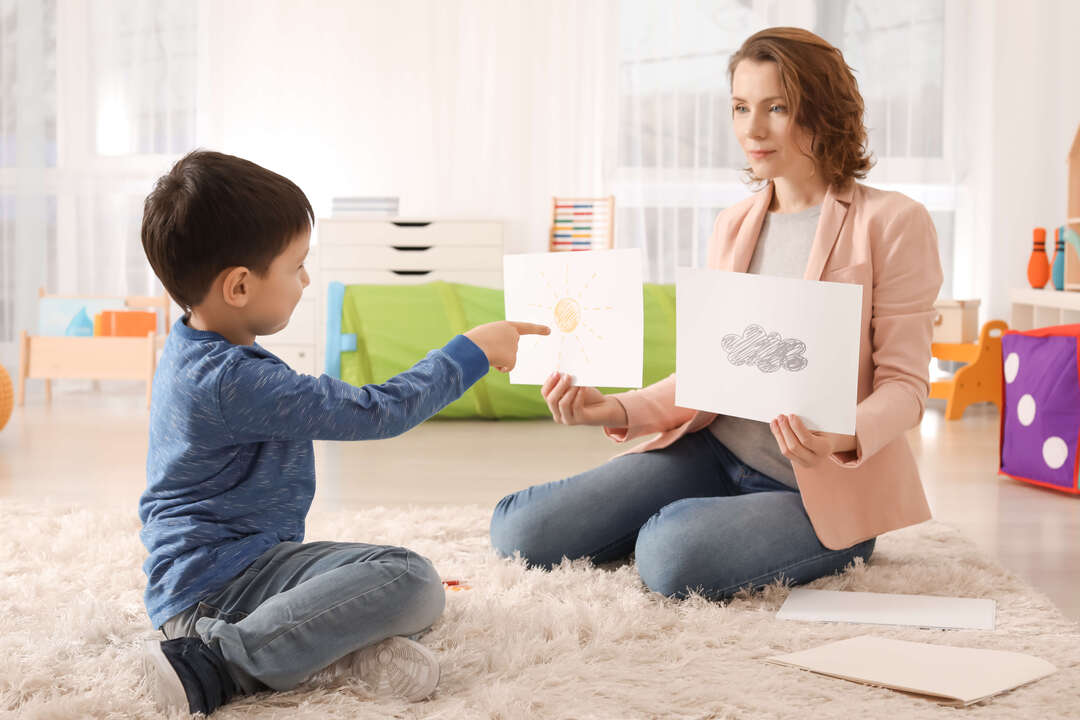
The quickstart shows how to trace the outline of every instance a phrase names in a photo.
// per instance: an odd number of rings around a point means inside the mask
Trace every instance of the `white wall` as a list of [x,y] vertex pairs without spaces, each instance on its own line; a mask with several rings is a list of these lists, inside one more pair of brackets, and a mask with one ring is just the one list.
[[1067,173],[1066,156],[1080,121],[1080,57],[1077,52],[1076,33],[1080,25],[1080,4],[1072,0],[1042,0],[1034,3],[994,0],[973,34],[970,61],[971,165],[972,189],[974,193],[975,231],[971,246],[970,272],[965,281],[973,292],[968,295],[983,298],[982,319],[1009,318],[1009,289],[1027,286],[1026,269],[1031,249],[1032,228],[1039,226],[1048,228],[1048,246],[1053,228],[1064,223],[1066,212]]

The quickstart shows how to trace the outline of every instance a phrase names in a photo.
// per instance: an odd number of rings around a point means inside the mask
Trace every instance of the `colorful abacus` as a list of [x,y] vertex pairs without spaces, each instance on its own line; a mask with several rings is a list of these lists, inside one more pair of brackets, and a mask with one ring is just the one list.
[[553,198],[553,217],[549,247],[549,251],[575,251],[609,249],[613,247],[614,233],[614,195],[603,198]]

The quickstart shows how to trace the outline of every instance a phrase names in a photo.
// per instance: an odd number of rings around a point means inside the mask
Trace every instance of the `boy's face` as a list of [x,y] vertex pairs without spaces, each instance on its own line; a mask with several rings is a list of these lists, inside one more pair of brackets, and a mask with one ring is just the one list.
[[300,299],[303,289],[309,285],[310,279],[303,264],[310,248],[310,229],[296,236],[283,251],[272,262],[267,272],[261,276],[255,276],[255,291],[246,308],[249,324],[255,335],[262,336],[270,335],[283,329],[287,324],[295,307]]

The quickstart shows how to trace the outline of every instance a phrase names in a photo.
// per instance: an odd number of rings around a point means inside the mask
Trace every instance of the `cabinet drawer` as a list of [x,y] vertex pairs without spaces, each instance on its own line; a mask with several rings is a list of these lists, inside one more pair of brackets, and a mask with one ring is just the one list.
[[495,270],[441,270],[423,271],[357,270],[325,272],[324,279],[327,283],[335,281],[348,285],[353,284],[417,284],[440,281],[473,285],[497,289],[502,289],[502,272]]
[[423,246],[327,245],[322,248],[321,259],[323,271],[347,269],[372,270],[499,270],[502,265],[501,246]]
[[314,345],[281,344],[274,342],[264,342],[260,341],[260,345],[277,356],[294,370],[299,373],[311,375],[316,375]]
[[410,224],[403,221],[371,220],[340,220],[328,219],[319,221],[319,241],[321,245],[431,246],[502,246],[502,223],[492,222],[442,220],[428,223]]

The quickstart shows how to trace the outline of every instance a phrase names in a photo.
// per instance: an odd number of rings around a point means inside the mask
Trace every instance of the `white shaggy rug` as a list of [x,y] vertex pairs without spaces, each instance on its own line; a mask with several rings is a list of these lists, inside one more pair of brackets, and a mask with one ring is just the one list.
[[[632,565],[598,569],[584,562],[566,563],[552,572],[527,571],[520,563],[496,558],[487,541],[488,508],[439,507],[311,514],[307,539],[351,540],[406,545],[431,558],[446,578],[467,579],[473,589],[448,593],[446,614],[422,640],[440,659],[444,677],[433,699],[413,705],[372,697],[361,684],[331,667],[294,692],[257,695],[223,707],[214,718],[495,718],[938,718],[1074,718],[1080,715],[1080,632],[1045,597],[980,554],[968,541],[946,526],[932,522],[882,537],[869,564],[812,584],[818,588],[991,597],[998,602],[998,629],[993,632],[948,632],[836,624],[803,624],[774,619],[788,591],[778,586],[722,605],[701,600],[671,601],[645,591]],[[0,715],[31,718],[155,717],[141,674],[139,640],[155,636],[141,606],[143,552],[133,509],[110,511],[0,503]],[[966,709],[952,709],[925,699],[767,664],[763,658],[869,632],[901,639],[1025,652],[1050,660],[1061,670],[1049,678]]]

